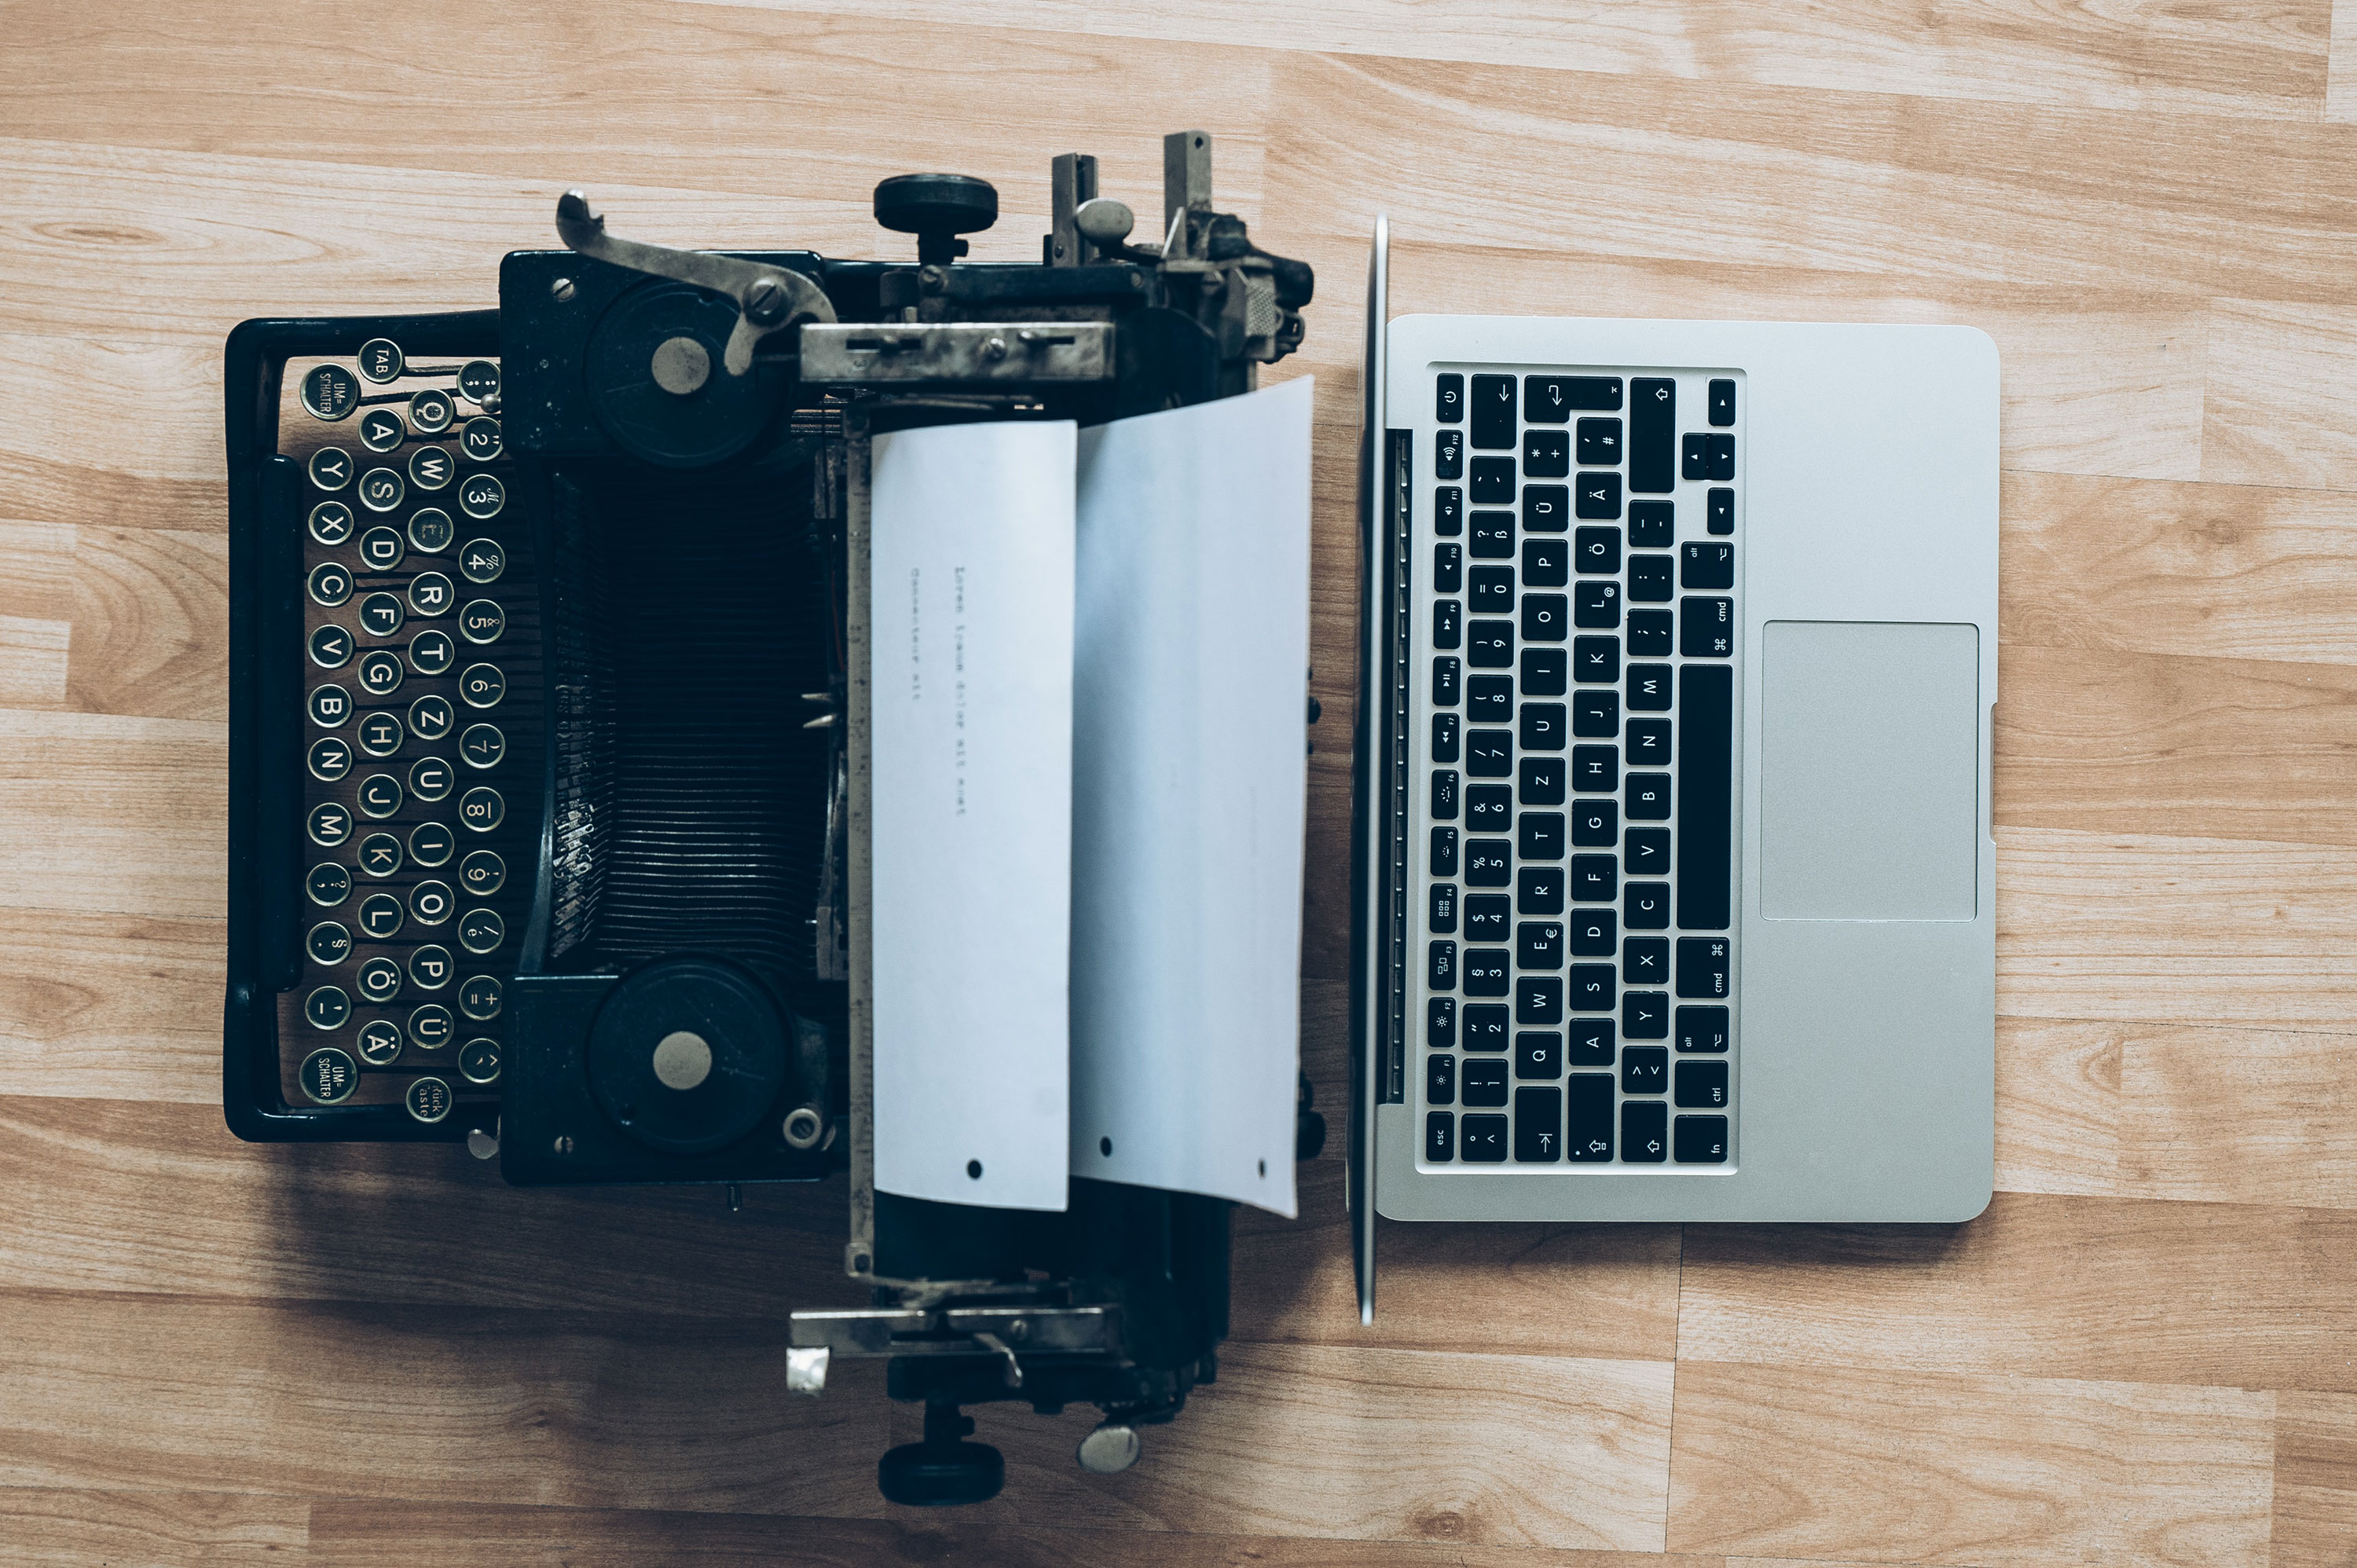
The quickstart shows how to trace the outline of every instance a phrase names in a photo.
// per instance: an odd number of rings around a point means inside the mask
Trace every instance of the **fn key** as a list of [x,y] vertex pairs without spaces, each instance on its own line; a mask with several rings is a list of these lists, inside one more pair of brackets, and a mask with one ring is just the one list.
[[1513,1157],[1517,1163],[1553,1163],[1562,1159],[1562,1109],[1561,1090],[1552,1087],[1526,1087],[1516,1090],[1514,1103]]

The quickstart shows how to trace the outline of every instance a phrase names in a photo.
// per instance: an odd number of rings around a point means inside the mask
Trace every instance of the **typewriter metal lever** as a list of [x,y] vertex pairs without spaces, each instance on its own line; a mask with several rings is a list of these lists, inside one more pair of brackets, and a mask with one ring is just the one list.
[[[740,315],[724,349],[724,368],[730,376],[742,376],[751,369],[755,345],[765,336],[805,321],[835,322],[834,307],[817,284],[795,272],[714,252],[684,251],[617,238],[606,231],[604,218],[579,189],[572,189],[559,198],[555,225],[565,246],[577,253],[628,269],[705,288],[735,300]],[[666,390],[694,390],[673,387],[665,380]]]

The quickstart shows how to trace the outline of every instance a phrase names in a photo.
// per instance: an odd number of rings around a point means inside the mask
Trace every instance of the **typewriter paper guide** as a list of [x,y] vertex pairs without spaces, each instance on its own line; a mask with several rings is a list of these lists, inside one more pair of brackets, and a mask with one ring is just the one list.
[[871,481],[872,814],[875,1183],[909,1197],[1060,1211],[1067,1203],[1075,429],[1070,422],[950,425],[880,435],[873,442]]
[[1113,423],[1080,434],[1074,715],[1071,1171],[1075,1175],[1232,1198],[1293,1217],[1305,805],[1312,383],[1307,376],[1265,391]]

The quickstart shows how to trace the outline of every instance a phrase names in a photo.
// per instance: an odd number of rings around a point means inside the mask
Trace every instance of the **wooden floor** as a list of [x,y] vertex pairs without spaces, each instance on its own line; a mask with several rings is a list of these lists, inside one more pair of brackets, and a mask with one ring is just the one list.
[[[1820,1563],[2312,1568],[2357,1561],[2357,0],[1037,0],[571,5],[5,0],[0,37],[0,1563],[447,1566],[800,1563],[1444,1565]],[[1355,1323],[1337,1147],[1308,1170],[1301,1221],[1243,1220],[1223,1374],[1124,1477],[1087,1477],[1070,1460],[1086,1417],[983,1412],[1011,1468],[1003,1499],[954,1518],[888,1509],[871,1485],[876,1454],[914,1426],[866,1369],[809,1402],[782,1392],[785,1311],[840,1302],[841,1188],[749,1195],[513,1192],[459,1150],[253,1148],[231,1141],[219,1112],[226,679],[221,343],[243,316],[488,306],[502,251],[549,244],[554,193],[581,182],[632,236],[903,254],[866,215],[877,177],[942,166],[995,180],[1006,214],[976,254],[1036,259],[1051,154],[1097,151],[1108,191],[1155,203],[1163,131],[1212,130],[1221,201],[1321,277],[1300,369],[1319,378],[1318,655],[1306,1036],[1321,1098],[1342,1102],[1357,371],[1365,232],[1391,213],[1397,308],[1972,322],[1994,335],[2005,367],[2003,685],[1997,716],[1999,1196],[1962,1229],[1388,1228],[1382,1321]]]

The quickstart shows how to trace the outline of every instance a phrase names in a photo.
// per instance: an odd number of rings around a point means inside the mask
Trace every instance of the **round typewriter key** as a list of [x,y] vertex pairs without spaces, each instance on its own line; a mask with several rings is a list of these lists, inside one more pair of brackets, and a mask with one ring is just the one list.
[[300,382],[300,399],[305,409],[315,418],[329,423],[339,422],[350,415],[359,402],[360,388],[351,372],[339,364],[322,364],[307,372]]
[[437,694],[429,694],[416,699],[409,708],[409,723],[412,732],[422,740],[436,740],[447,735],[454,725],[454,712],[447,699]]
[[408,467],[411,483],[421,491],[436,491],[447,487],[456,473],[456,464],[447,449],[438,446],[423,446],[413,453]]
[[471,519],[487,520],[499,514],[504,505],[504,487],[497,478],[490,474],[479,473],[468,478],[461,485],[458,494],[461,508]]
[[351,747],[339,737],[328,736],[315,742],[309,749],[307,759],[309,771],[323,781],[338,781],[349,772],[352,760]]
[[399,781],[391,776],[380,773],[369,776],[361,786],[356,795],[361,811],[371,819],[382,820],[392,817],[398,812],[402,802],[402,789]]
[[378,650],[366,656],[361,663],[357,677],[364,691],[373,696],[386,696],[397,690],[403,680],[403,668],[398,658],[389,650]]
[[308,530],[312,538],[320,544],[331,547],[341,544],[350,537],[353,525],[353,515],[348,504],[339,500],[329,499],[318,502],[312,508],[308,517]]
[[497,893],[504,882],[504,863],[495,851],[479,850],[466,855],[460,864],[459,877],[461,885],[472,897],[486,897]]
[[498,790],[487,786],[468,789],[461,798],[459,805],[459,819],[466,827],[479,832],[489,832],[498,827],[504,818],[504,802]]
[[434,802],[446,798],[453,785],[453,771],[447,762],[438,757],[426,757],[419,760],[412,768],[409,780],[411,791],[420,801]]
[[312,722],[324,728],[338,728],[350,718],[351,711],[351,701],[349,693],[340,686],[329,683],[315,688],[309,697],[307,706]]
[[454,1021],[448,1008],[439,1004],[426,1004],[414,1009],[408,1019],[408,1034],[414,1043],[424,1048],[438,1048],[447,1043],[453,1032]]
[[409,833],[408,849],[411,861],[423,867],[437,867],[447,864],[455,853],[455,838],[448,824],[430,822],[418,824]]
[[427,629],[414,637],[408,647],[411,666],[420,674],[432,675],[443,673],[450,668],[455,657],[455,645],[447,634],[437,629]]
[[457,1059],[460,1073],[470,1082],[479,1085],[487,1085],[496,1082],[500,1074],[500,1058],[499,1042],[491,1038],[479,1036],[470,1040],[461,1047]]
[[411,545],[421,553],[437,553],[448,548],[455,536],[455,527],[448,514],[439,508],[425,507],[414,511],[410,518],[408,527]]
[[496,601],[479,599],[468,603],[460,612],[459,624],[462,634],[471,644],[485,645],[496,641],[503,633],[505,622],[503,609]]
[[405,546],[402,534],[393,527],[380,526],[368,530],[360,540],[359,553],[364,565],[375,572],[388,572],[398,566],[405,554]]
[[470,707],[489,708],[497,704],[504,694],[504,676],[499,667],[486,663],[479,663],[468,667],[460,676],[460,695]]
[[464,452],[468,458],[479,462],[489,462],[498,457],[502,451],[503,442],[500,420],[489,417],[479,417],[468,421],[463,427],[461,436]]
[[459,924],[460,943],[471,953],[480,955],[495,951],[504,939],[504,921],[497,912],[489,908],[476,908],[468,912]]
[[455,415],[455,405],[449,394],[443,391],[428,389],[413,393],[409,402],[409,417],[414,427],[423,434],[437,434],[448,428]]
[[390,958],[379,956],[367,960],[358,970],[355,980],[363,999],[375,1004],[389,1001],[399,993],[402,978],[401,967]]
[[361,749],[371,757],[386,757],[397,752],[402,743],[401,725],[393,714],[379,710],[365,714],[358,728]]
[[349,1098],[358,1085],[360,1075],[359,1064],[345,1051],[333,1047],[324,1047],[311,1053],[301,1064],[297,1076],[300,1086],[308,1098],[320,1104],[336,1104]]
[[405,486],[400,473],[389,467],[379,467],[369,470],[362,478],[356,492],[362,505],[371,510],[381,512],[388,511],[398,506],[405,494]]
[[390,638],[398,632],[404,619],[404,610],[400,597],[393,593],[380,592],[366,596],[359,608],[359,617],[362,629],[374,638]]
[[466,1016],[479,1023],[498,1017],[503,998],[503,988],[496,977],[479,974],[468,977],[459,991],[459,1006]]
[[350,481],[354,471],[353,460],[350,453],[340,447],[324,446],[314,451],[307,464],[307,471],[313,485],[320,489],[331,492],[342,490]]
[[388,940],[400,929],[404,917],[401,902],[390,894],[377,893],[364,899],[359,908],[357,920],[363,933],[376,940]]
[[339,802],[328,801],[313,807],[307,818],[307,832],[313,842],[324,847],[336,847],[349,840],[353,820],[349,810]]
[[437,572],[425,572],[410,581],[409,593],[410,606],[420,617],[435,617],[448,612],[455,600],[455,587],[446,575]]
[[411,1116],[421,1123],[432,1124],[440,1122],[447,1118],[454,1103],[454,1093],[446,1079],[433,1076],[422,1076],[412,1080],[405,1093],[404,1101]]
[[314,568],[307,580],[308,592],[313,600],[324,607],[339,607],[350,598],[353,585],[350,573],[339,564],[328,561]]
[[398,1026],[385,1019],[375,1019],[361,1026],[357,1038],[357,1048],[362,1060],[376,1066],[389,1065],[397,1058],[402,1046],[402,1036]]
[[306,875],[306,892],[315,904],[328,908],[339,906],[350,896],[351,882],[349,869],[337,862],[316,864]]
[[339,668],[350,659],[353,647],[352,635],[345,628],[331,624],[316,628],[308,640],[309,654],[314,663],[328,669]]
[[497,726],[490,724],[478,724],[469,726],[460,739],[460,755],[469,766],[479,769],[488,769],[497,765],[504,755],[504,735]]
[[454,972],[454,961],[447,949],[436,944],[424,944],[414,950],[409,961],[409,977],[421,989],[431,990],[438,989],[449,983]]
[[410,898],[410,914],[421,924],[431,927],[439,925],[448,918],[454,905],[453,895],[448,886],[437,880],[426,880],[416,884],[412,889]]
[[402,861],[402,850],[399,841],[390,834],[381,832],[369,835],[360,845],[357,858],[361,871],[370,875],[382,878],[392,875],[399,870]]
[[369,411],[362,415],[359,427],[361,440],[370,450],[381,453],[393,449],[401,445],[406,434],[399,415],[388,409],[380,407]]
[[479,405],[489,405],[499,398],[500,391],[500,373],[498,364],[487,360],[472,360],[460,366],[456,378],[457,389],[463,396]]
[[316,1027],[325,1030],[339,1027],[349,1019],[351,1004],[347,993],[339,987],[330,985],[316,988],[306,999],[305,1009],[307,1019]]
[[503,573],[505,563],[503,547],[497,542],[486,537],[468,541],[460,553],[459,563],[463,573],[471,583],[488,585],[496,581]]
[[338,921],[322,921],[313,926],[307,934],[306,948],[312,961],[323,966],[332,966],[341,962],[350,956],[352,941],[349,929]]
[[401,375],[405,362],[402,350],[391,339],[380,338],[369,340],[362,345],[358,354],[358,368],[361,375],[371,381],[381,384],[390,382]]

